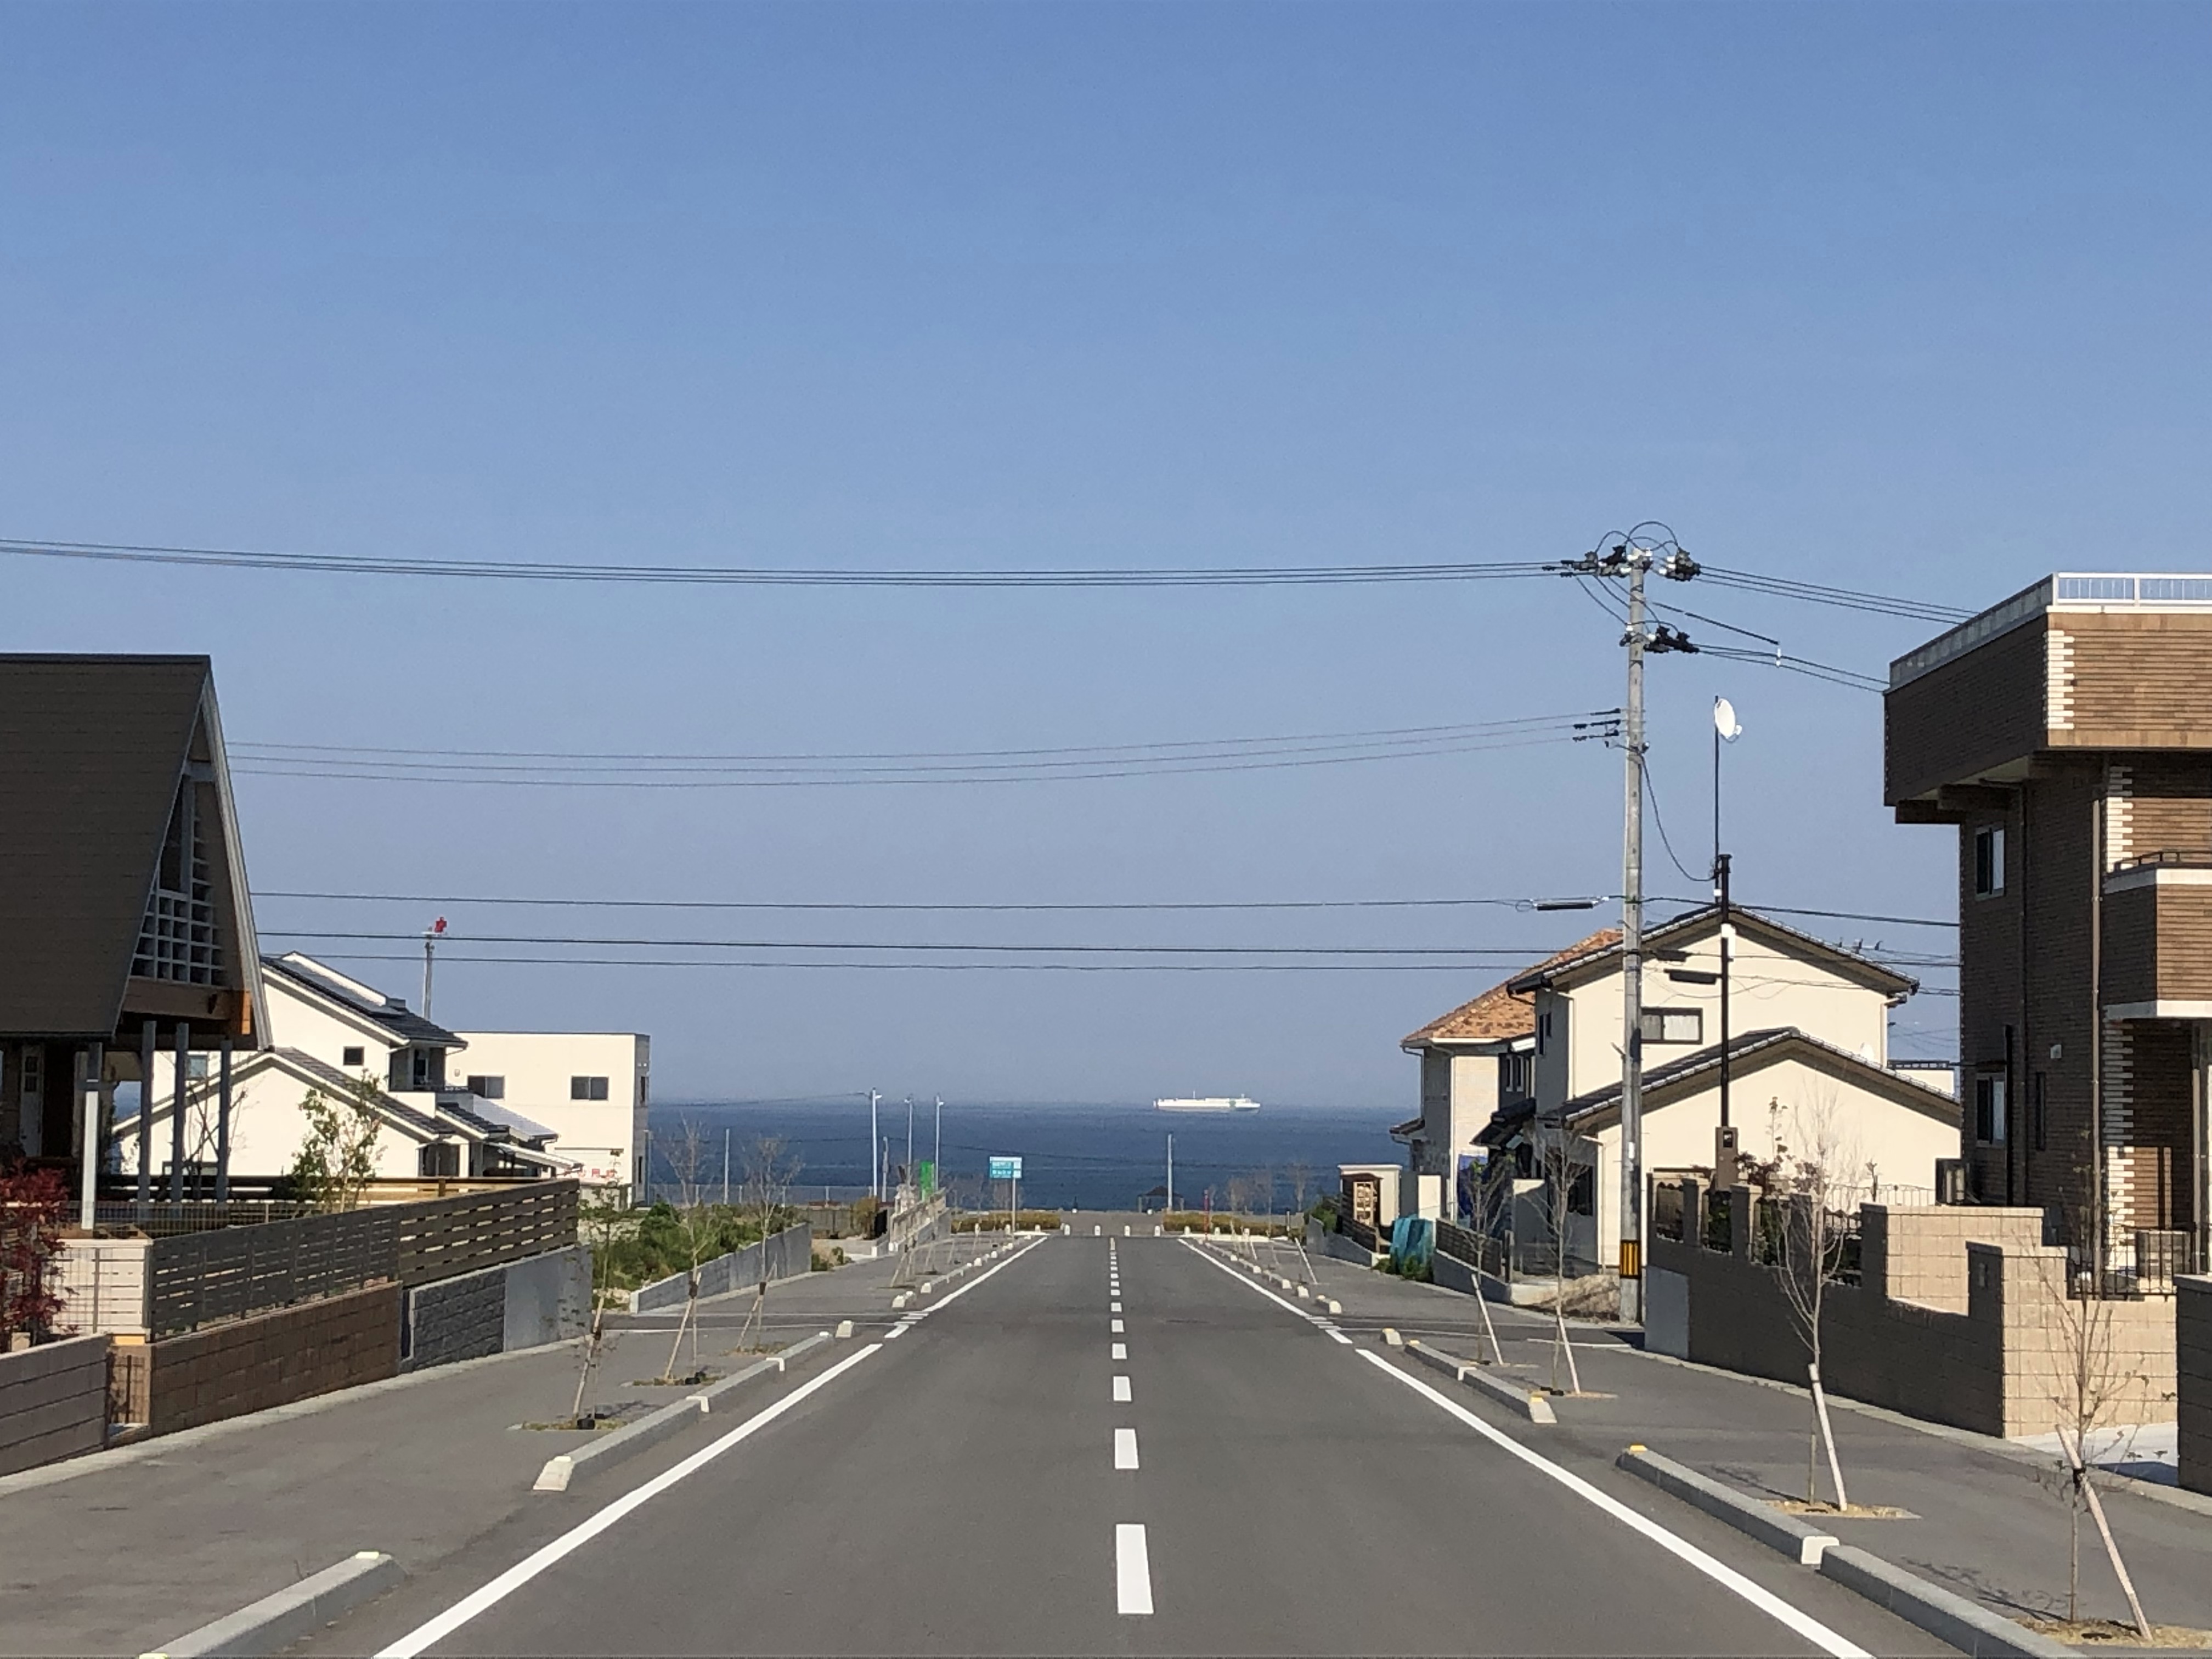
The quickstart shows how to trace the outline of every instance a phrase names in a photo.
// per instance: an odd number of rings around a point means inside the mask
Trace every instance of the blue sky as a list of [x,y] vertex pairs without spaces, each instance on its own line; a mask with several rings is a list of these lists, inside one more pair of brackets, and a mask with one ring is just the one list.
[[[2206,14],[2191,6],[119,6],[0,5],[0,535],[426,556],[860,567],[1284,564],[1569,556],[1626,521],[1661,517],[1709,562],[1979,607],[2054,568],[2199,568],[2208,445]],[[1071,745],[1406,726],[1603,708],[1619,702],[1617,630],[1563,582],[1248,592],[1002,592],[592,588],[9,562],[0,648],[208,651],[233,740],[500,750],[844,753]],[[1012,787],[635,792],[240,778],[248,866],[258,888],[437,893],[460,936],[517,930],[467,895],[1024,902],[1404,896],[1616,890],[1619,760],[1589,744],[1338,768]],[[1104,1100],[1195,1090],[1390,1109],[1413,1097],[1398,1036],[1485,982],[1483,974],[962,974],[476,966],[441,969],[441,1019],[649,1030],[663,1097],[744,1097],[878,1087],[970,1097]],[[1751,665],[1676,656],[1652,669],[1654,777],[1678,851],[1701,869],[1708,702],[1729,694],[1750,730],[1729,762],[1740,890],[1751,902],[1942,915],[1952,901],[1943,833],[1892,826],[1879,801],[1879,698]],[[553,915],[550,931],[775,938],[1553,946],[1588,917],[1459,911],[1124,919]],[[1674,597],[1817,659],[1874,672],[1933,628],[1712,592]],[[263,927],[405,931],[437,907],[264,901]],[[1929,998],[1902,1012],[1899,1048],[1947,1052],[1948,1006]],[[1837,924],[1911,949],[1942,936]],[[1654,891],[1693,891],[1655,852]]]

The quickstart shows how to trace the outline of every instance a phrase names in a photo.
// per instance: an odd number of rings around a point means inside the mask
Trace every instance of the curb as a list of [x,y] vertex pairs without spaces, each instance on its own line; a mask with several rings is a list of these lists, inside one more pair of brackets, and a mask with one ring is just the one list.
[[278,1654],[295,1641],[398,1583],[404,1575],[392,1556],[380,1552],[364,1551],[153,1650],[141,1659],[251,1659]]
[[1456,1381],[1473,1387],[1523,1415],[1534,1425],[1556,1425],[1557,1417],[1548,1400],[1540,1392],[1498,1376],[1473,1364],[1457,1358],[1417,1340],[1407,1341],[1406,1349],[1425,1363],[1451,1374]]
[[1819,1567],[1820,1573],[1977,1659],[2075,1659],[2076,1650],[2024,1627],[1966,1599],[1852,1546],[1837,1545],[1825,1552]]
[[[565,1492],[577,1479],[623,1459],[677,1432],[709,1412],[709,1401],[716,1395],[772,1369],[781,1372],[784,1362],[800,1351],[796,1347],[786,1355],[774,1356],[601,1437],[570,1453],[556,1454],[544,1463],[532,1486],[533,1492]],[[811,1347],[827,1338],[826,1333],[807,1340],[800,1347]]]
[[1638,1445],[1632,1445],[1616,1458],[1616,1466],[1780,1552],[1802,1565],[1820,1567],[1828,1552],[1839,1547],[1839,1540],[1771,1506]]
[[708,1386],[685,1397],[685,1403],[695,1404],[702,1414],[711,1413],[711,1401],[771,1368],[780,1374],[787,1370],[788,1363],[815,1347],[833,1340],[830,1332],[823,1331],[799,1342],[782,1352],[767,1357],[742,1370]]

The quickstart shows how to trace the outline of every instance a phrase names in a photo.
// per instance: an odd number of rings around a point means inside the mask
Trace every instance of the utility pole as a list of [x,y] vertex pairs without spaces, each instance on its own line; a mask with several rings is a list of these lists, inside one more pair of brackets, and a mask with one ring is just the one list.
[[914,1101],[910,1093],[905,1099],[907,1115],[907,1135],[905,1178],[909,1182],[914,1181]]
[[933,1161],[937,1187],[941,1190],[943,1186],[942,1158],[942,1096],[935,1097],[935,1125]]
[[1647,623],[1646,577],[1655,567],[1669,580],[1689,580],[1699,569],[1664,526],[1648,521],[1611,540],[1613,544],[1555,567],[1564,576],[1625,580],[1627,589],[1623,644],[1627,651],[1626,702],[1623,711],[1624,785],[1622,935],[1623,1000],[1618,1262],[1621,1319],[1633,1322],[1642,1320],[1641,1288],[1644,1232],[1642,1119],[1643,1045],[1643,868],[1642,826],[1646,750],[1644,674],[1646,653],[1694,652],[1698,648],[1676,628]]
[[447,926],[447,919],[440,915],[424,934],[424,963],[422,1002],[422,1015],[426,1021],[431,1018],[434,944],[444,933]]
[[1173,1166],[1173,1136],[1171,1131],[1166,1136],[1166,1200],[1163,1217],[1172,1212],[1174,1208]]
[[878,1133],[878,1106],[881,1097],[879,1092],[872,1089],[869,1092],[871,1119],[870,1145],[871,1196],[880,1202],[882,1196],[878,1158],[879,1145]]
[[1719,1121],[1716,1133],[1714,1167],[1716,1189],[1725,1194],[1736,1185],[1739,1134],[1731,1119],[1730,979],[1734,939],[1731,915],[1731,856],[1722,850],[1722,744],[1733,741],[1742,733],[1732,704],[1726,697],[1714,699],[1714,831],[1713,890],[1718,921]]

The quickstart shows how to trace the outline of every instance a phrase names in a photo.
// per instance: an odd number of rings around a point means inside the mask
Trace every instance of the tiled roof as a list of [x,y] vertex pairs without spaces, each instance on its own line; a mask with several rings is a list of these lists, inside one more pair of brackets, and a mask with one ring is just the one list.
[[1534,1034],[1534,1024],[1533,994],[1516,994],[1507,988],[1513,981],[1620,943],[1620,930],[1607,927],[1490,988],[1404,1038],[1404,1046],[1436,1042],[1509,1040]]
[[293,951],[283,956],[263,956],[264,970],[275,973],[293,984],[375,1023],[403,1042],[418,1042],[453,1048],[465,1047],[460,1037],[408,1009],[404,1001],[376,993],[352,988],[352,983],[305,954]]

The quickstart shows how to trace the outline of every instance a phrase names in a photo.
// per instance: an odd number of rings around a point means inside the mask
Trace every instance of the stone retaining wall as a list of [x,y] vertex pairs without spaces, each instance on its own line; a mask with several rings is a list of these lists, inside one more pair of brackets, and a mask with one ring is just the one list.
[[108,1339],[103,1335],[89,1335],[0,1354],[0,1475],[100,1449],[106,1441]]

